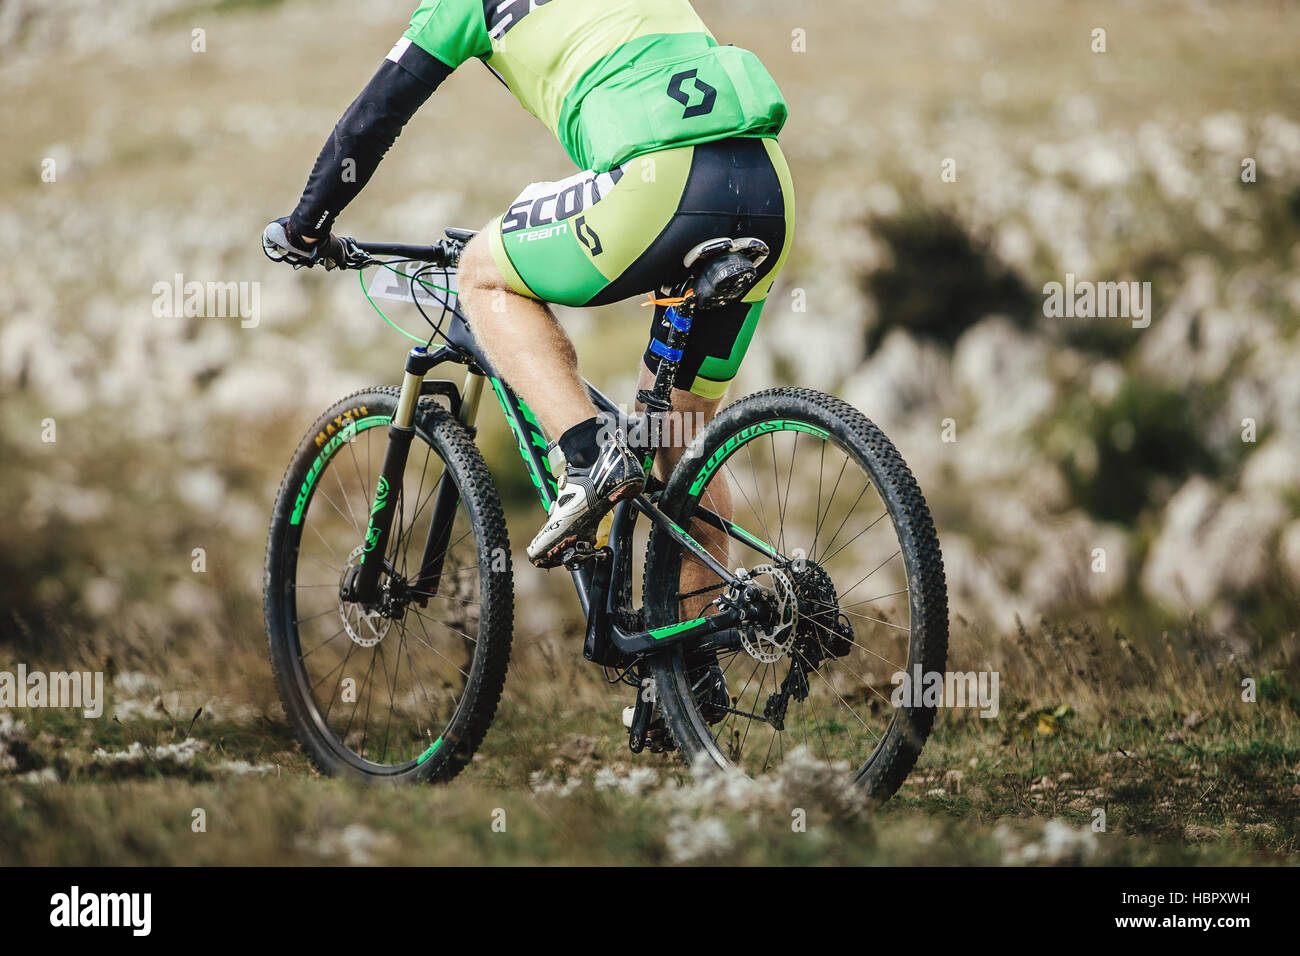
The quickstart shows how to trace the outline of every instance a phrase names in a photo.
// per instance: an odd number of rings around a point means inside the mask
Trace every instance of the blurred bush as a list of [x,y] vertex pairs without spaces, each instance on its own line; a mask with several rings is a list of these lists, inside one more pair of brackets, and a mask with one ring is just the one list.
[[1221,470],[1203,439],[1203,424],[1207,418],[1204,394],[1188,395],[1144,378],[1127,379],[1114,396],[1104,401],[1067,400],[1056,424],[1075,431],[1074,447],[1087,450],[1063,460],[1063,470],[1074,502],[1096,519],[1131,525],[1152,504],[1163,504],[1175,488],[1192,473],[1214,477]]
[[888,254],[884,265],[863,276],[863,289],[877,304],[880,319],[868,327],[866,348],[873,352],[891,329],[903,329],[911,335],[950,347],[969,328],[988,314],[1008,315],[1022,328],[1030,325],[1042,302],[1018,274],[999,261],[987,239],[978,236],[951,211],[909,203],[903,212],[890,216],[873,216],[866,224],[867,229],[882,241]]

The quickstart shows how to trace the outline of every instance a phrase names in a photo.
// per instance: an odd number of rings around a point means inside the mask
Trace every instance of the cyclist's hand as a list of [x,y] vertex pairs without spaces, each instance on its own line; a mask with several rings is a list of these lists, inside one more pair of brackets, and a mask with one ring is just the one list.
[[309,268],[319,263],[328,269],[333,268],[337,259],[330,254],[337,251],[337,243],[330,237],[310,243],[293,233],[289,223],[289,216],[268,223],[261,238],[264,252],[271,260],[287,262],[296,268]]

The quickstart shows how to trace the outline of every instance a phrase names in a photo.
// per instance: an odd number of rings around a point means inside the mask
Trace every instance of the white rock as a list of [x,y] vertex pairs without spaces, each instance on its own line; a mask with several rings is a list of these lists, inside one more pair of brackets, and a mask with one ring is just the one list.
[[1300,444],[1287,435],[1278,435],[1271,438],[1248,458],[1243,469],[1240,484],[1243,490],[1263,492],[1284,492],[1295,488],[1300,481]]
[[1284,568],[1289,575],[1293,583],[1300,587],[1300,520],[1295,520],[1284,527],[1279,539],[1279,554]]
[[1274,497],[1259,493],[1243,493],[1229,498],[1204,476],[1194,476],[1171,498],[1162,517],[1162,529],[1150,551],[1140,579],[1147,594],[1173,608],[1204,609],[1257,583],[1268,568],[1268,543],[1286,516],[1286,507]]
[[[887,335],[879,348],[843,386],[844,399],[854,405],[888,431],[895,423],[920,412],[955,405],[955,394],[950,381],[950,363],[943,351],[936,346],[920,342],[902,330],[896,328]],[[937,436],[941,415],[935,415],[933,425]]]

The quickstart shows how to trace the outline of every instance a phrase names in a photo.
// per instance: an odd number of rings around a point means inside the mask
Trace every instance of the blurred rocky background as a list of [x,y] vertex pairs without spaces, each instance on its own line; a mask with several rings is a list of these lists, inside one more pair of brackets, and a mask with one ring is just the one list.
[[[1294,644],[1300,559],[1300,81],[1293,64],[1300,9],[1288,3],[892,0],[873,4],[698,0],[717,37],[757,50],[783,86],[792,114],[782,140],[798,184],[798,240],[733,394],[786,382],[841,394],[884,427],[913,467],[935,513],[951,588],[955,654],[1026,625],[1080,622],[1150,640],[1194,616],[1230,651]],[[0,0],[0,396],[0,637],[14,656],[201,677],[270,705],[260,618],[261,552],[272,498],[293,445],[320,409],[354,387],[396,380],[406,344],[375,317],[352,275],[290,272],[263,259],[257,241],[264,222],[290,211],[323,138],[404,27],[411,0],[219,0]],[[431,240],[444,225],[481,226],[531,180],[567,175],[564,153],[485,71],[471,65],[455,74],[411,124],[339,231],[368,238]],[[577,656],[579,630],[570,582],[529,569],[521,553],[540,516],[499,415],[486,410],[483,441],[511,511],[523,650]],[[627,401],[648,323],[634,303],[564,316],[599,387]],[[1150,321],[1045,316],[1045,284],[1077,280],[1151,283]],[[259,319],[156,316],[154,285],[183,281],[257,283]]]

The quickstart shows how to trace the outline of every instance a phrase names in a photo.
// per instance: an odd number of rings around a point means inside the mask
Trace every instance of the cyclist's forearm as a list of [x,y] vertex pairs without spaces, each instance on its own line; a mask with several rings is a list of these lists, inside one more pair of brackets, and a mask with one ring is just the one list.
[[406,123],[451,71],[445,64],[413,44],[399,43],[361,93],[345,112],[321,150],[290,223],[293,232],[302,237],[320,237],[329,233],[338,214],[364,187]]

